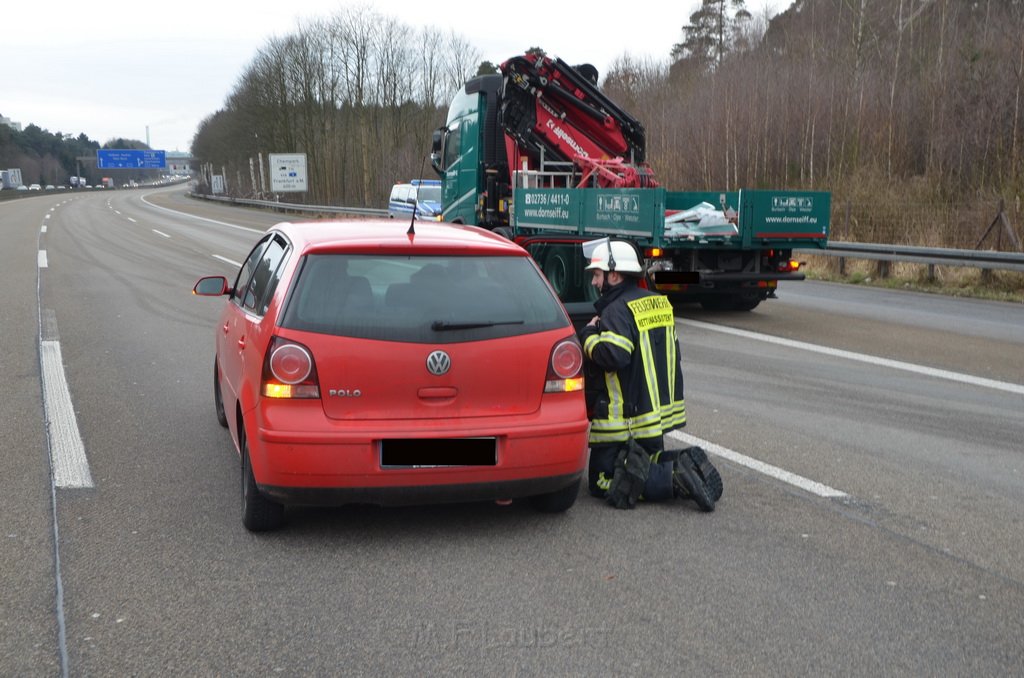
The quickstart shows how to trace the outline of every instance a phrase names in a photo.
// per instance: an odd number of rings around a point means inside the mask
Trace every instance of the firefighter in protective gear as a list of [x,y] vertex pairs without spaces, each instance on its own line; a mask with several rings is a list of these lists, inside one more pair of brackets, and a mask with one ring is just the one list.
[[[628,242],[606,241],[596,246],[586,270],[593,272],[592,283],[601,294],[595,305],[598,314],[581,331],[581,340],[586,358],[586,389],[588,413],[591,420],[589,483],[590,494],[605,498],[617,508],[631,508],[640,497],[647,501],[663,501],[679,495],[693,498],[704,511],[715,507],[698,475],[679,463],[679,453],[664,450],[663,434],[686,426],[686,415],[680,355],[673,310],[668,298],[639,286],[643,271],[636,248]],[[645,453],[650,464],[636,458]]]

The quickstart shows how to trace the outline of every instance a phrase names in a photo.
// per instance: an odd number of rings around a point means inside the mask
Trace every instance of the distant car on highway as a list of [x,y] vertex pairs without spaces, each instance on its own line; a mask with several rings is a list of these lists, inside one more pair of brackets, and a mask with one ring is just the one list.
[[243,525],[254,532],[281,525],[287,505],[333,505],[351,503],[391,505],[526,499],[541,511],[564,512],[575,503],[586,461],[589,427],[583,393],[582,350],[564,306],[527,252],[504,238],[479,228],[429,222],[409,223],[384,220],[277,225],[258,241],[231,285],[223,275],[201,278],[192,291],[203,296],[228,296],[216,325],[213,373],[214,408],[219,422],[228,429],[241,460]]
[[409,183],[395,184],[392,188],[389,198],[389,205],[388,209],[389,217],[398,217],[411,218],[415,212],[417,219],[427,219],[440,220],[442,209],[441,184],[440,180],[414,180]]
[[34,191],[38,191],[42,189],[41,185],[37,183],[34,183],[30,185],[28,190]]

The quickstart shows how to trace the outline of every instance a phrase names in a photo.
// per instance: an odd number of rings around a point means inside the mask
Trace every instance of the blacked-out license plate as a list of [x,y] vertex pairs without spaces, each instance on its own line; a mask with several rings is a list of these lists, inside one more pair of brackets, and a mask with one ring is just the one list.
[[381,467],[404,467],[473,466],[496,466],[496,439],[492,437],[478,438],[432,439],[385,439],[381,441]]

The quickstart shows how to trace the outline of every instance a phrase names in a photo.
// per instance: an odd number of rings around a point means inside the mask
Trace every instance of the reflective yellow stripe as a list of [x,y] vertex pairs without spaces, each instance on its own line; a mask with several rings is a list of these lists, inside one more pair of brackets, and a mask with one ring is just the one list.
[[605,331],[600,334],[600,341],[613,345],[622,349],[628,353],[632,353],[634,349],[634,344],[629,338],[610,331]]
[[[620,431],[612,433],[596,433],[592,430],[589,439],[590,444],[609,443],[617,443],[626,442],[629,438],[631,434],[627,431]],[[656,438],[663,435],[663,430],[658,426],[632,430],[632,437],[636,439]]]
[[591,357],[598,343],[606,343],[619,348],[629,353],[633,352],[634,346],[633,342],[628,338],[613,332],[607,331],[591,335],[586,338],[584,344],[584,349],[588,357]]
[[624,397],[620,381],[616,372],[605,372],[606,390],[608,394],[609,402],[608,421],[621,421],[625,426],[624,403]]
[[623,442],[627,440],[629,436],[627,432],[623,431],[612,433],[600,433],[592,430],[589,437],[590,444],[606,443]]
[[640,335],[641,360],[644,366],[644,375],[650,403],[657,409],[660,403],[659,391],[657,381],[657,369],[650,341],[650,332],[642,331]]
[[670,330],[666,330],[666,341],[669,375],[668,379],[669,397],[669,402],[675,404],[677,397],[675,392],[676,386],[676,369],[678,364],[679,358],[677,354],[677,338],[674,323]]
[[677,428],[686,424],[686,418],[685,405],[680,410],[671,414],[666,417],[663,417],[662,422],[663,428]]
[[629,428],[628,422],[623,419],[604,419],[593,421],[592,430],[603,433],[613,432],[622,433],[628,432]]

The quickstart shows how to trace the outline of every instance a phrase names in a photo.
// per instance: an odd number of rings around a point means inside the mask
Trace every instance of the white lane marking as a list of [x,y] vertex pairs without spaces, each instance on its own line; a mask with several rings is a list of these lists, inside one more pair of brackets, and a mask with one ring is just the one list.
[[44,219],[50,219],[51,215],[51,214],[47,213],[49,214],[44,215]]
[[988,379],[966,374],[949,371],[838,349],[758,333],[690,319],[679,319],[680,323],[699,328],[733,335],[788,347],[905,371],[982,387],[1024,395],[1024,385]]
[[94,487],[64,371],[61,351],[59,342],[43,340],[41,344],[41,354],[44,403],[50,442],[51,464],[55,487],[86,488]]
[[699,446],[705,451],[779,480],[821,497],[830,498],[840,498],[849,496],[847,493],[760,461],[735,451],[686,433],[674,431],[666,435],[690,446]]
[[240,267],[242,263],[236,262],[225,257],[219,255],[213,254],[212,257],[229,264],[235,267]]
[[121,213],[117,210],[115,209],[113,210],[115,214],[120,215]]
[[39,268],[47,268],[48,266],[47,255],[46,250],[38,250],[38,258],[37,260]]
[[146,196],[142,196],[141,199],[144,203],[155,209],[162,210],[174,214],[215,224],[220,225],[239,230],[260,234],[265,233],[267,230],[262,230],[254,229],[216,220],[197,216],[156,205],[146,200]]
[[165,233],[155,229],[152,229],[152,233],[153,232],[165,238],[169,239],[172,237],[171,236]]
[[45,224],[41,226],[41,233],[46,233],[47,231],[47,227]]
[[137,222],[134,218],[128,217],[127,216],[127,220],[128,220],[133,223],[137,223]]

